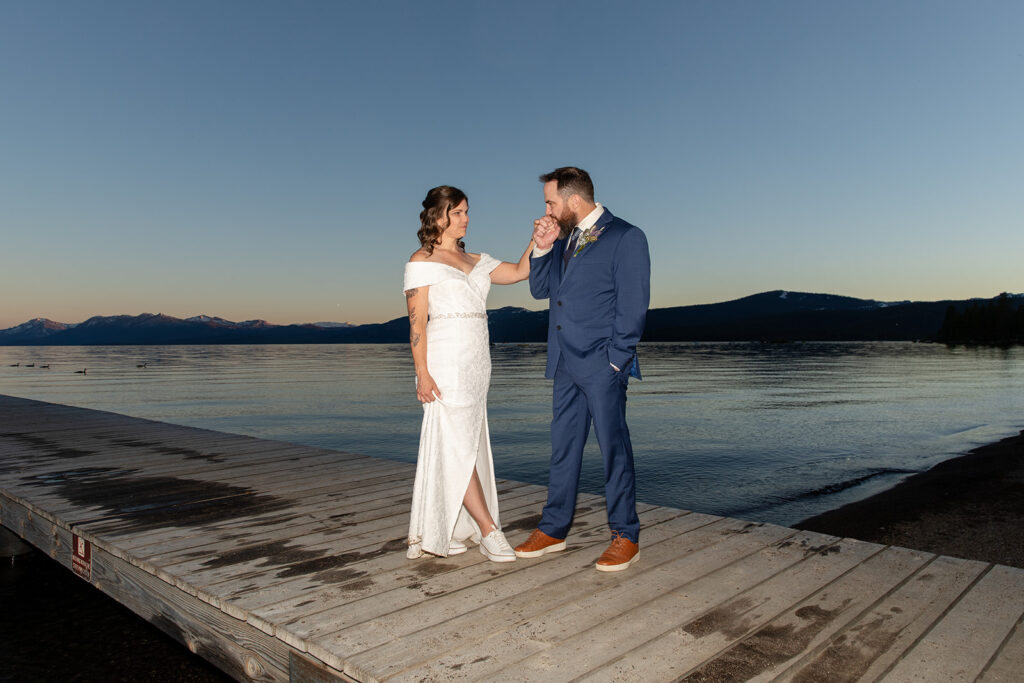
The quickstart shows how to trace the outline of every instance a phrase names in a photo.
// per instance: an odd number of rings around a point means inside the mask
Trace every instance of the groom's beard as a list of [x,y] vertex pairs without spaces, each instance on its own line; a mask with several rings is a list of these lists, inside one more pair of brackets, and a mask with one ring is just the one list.
[[560,229],[560,238],[564,239],[572,233],[578,222],[573,214],[569,213],[555,219]]

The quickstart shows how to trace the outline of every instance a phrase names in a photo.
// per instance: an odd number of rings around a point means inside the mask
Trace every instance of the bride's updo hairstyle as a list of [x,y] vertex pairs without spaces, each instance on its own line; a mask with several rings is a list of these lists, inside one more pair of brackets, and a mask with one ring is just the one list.
[[[417,234],[422,247],[428,254],[432,254],[435,246],[441,243],[441,235],[450,224],[449,211],[465,200],[468,206],[468,199],[462,191],[452,186],[442,185],[429,190],[426,197],[422,202],[423,210],[420,214],[421,226]],[[458,240],[458,247],[465,249],[464,241]]]

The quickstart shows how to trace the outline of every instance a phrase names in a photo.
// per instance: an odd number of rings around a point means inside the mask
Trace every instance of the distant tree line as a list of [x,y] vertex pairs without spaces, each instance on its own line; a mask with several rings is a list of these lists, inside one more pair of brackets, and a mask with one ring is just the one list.
[[969,343],[999,345],[1005,345],[1024,342],[1024,304],[1017,304],[1005,292],[989,301],[969,303],[961,308],[951,305],[947,308],[943,324],[938,336],[940,341],[951,343]]

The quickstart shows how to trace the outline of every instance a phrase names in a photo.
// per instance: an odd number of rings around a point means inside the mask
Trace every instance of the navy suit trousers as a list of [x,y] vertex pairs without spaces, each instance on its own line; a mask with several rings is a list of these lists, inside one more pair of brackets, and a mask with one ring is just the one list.
[[552,444],[548,496],[538,528],[553,538],[565,539],[572,524],[584,448],[592,422],[603,459],[609,529],[620,532],[634,542],[638,542],[639,523],[636,511],[634,460],[625,414],[628,372],[617,372],[608,364],[605,371],[581,377],[573,377],[560,358],[555,371],[553,394]]

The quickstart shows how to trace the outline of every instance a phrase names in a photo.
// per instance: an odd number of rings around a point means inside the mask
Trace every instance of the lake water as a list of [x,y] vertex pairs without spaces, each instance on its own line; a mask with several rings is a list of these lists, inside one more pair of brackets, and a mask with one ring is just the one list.
[[[643,344],[640,357],[645,380],[630,384],[627,412],[636,458],[639,501],[786,525],[873,493],[968,449],[1017,433],[1024,424],[1024,349],[959,348],[913,343],[811,343],[772,345],[737,343]],[[129,415],[412,462],[416,456],[421,410],[413,392],[413,368],[407,345],[0,347],[0,393],[121,413]],[[543,379],[545,346],[509,344],[492,347],[493,376],[488,408],[497,476],[545,485],[549,453],[550,381]],[[603,491],[600,455],[590,439],[580,488],[597,494]]]

